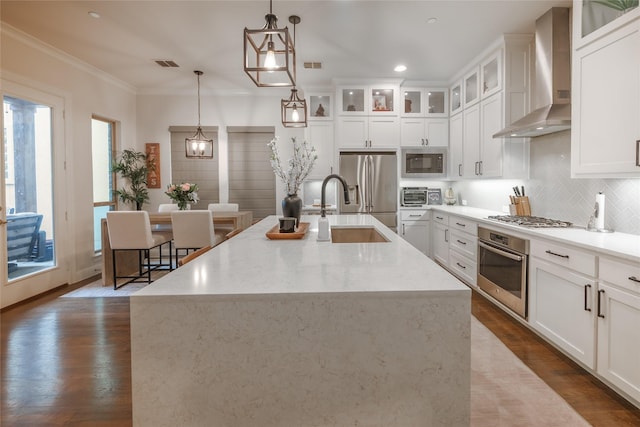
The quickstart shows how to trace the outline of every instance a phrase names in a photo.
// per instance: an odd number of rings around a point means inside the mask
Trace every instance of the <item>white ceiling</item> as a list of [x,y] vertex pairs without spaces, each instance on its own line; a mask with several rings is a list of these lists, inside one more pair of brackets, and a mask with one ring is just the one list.
[[[201,81],[202,93],[236,94],[283,90],[270,88],[258,89],[243,71],[243,28],[261,28],[269,8],[268,0],[200,1],[52,1],[2,0],[0,10],[2,21],[51,45],[135,87],[138,93],[195,93],[195,68],[204,71]],[[279,27],[293,28],[287,18],[294,14],[301,17],[301,23],[296,26],[297,82],[300,89],[330,87],[332,78],[400,78],[423,81],[446,82],[479,53],[504,33],[533,33],[535,19],[552,6],[571,6],[570,0],[459,0],[437,1],[273,0],[273,11],[279,18]],[[180,68],[161,68],[154,61],[159,59],[174,60]],[[324,67],[320,70],[303,69],[302,63],[306,61],[320,61]],[[392,68],[401,62],[409,68],[403,74],[395,73]],[[99,19],[88,16],[89,11],[99,12]],[[430,17],[438,18],[435,24],[426,24]]]

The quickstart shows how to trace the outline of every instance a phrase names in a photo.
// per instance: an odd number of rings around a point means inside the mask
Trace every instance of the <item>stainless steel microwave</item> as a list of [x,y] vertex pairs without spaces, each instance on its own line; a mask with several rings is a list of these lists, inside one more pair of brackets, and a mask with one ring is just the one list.
[[417,147],[415,148],[405,148],[401,149],[401,176],[404,178],[442,178],[446,177],[447,171],[447,161],[448,151],[446,147]]

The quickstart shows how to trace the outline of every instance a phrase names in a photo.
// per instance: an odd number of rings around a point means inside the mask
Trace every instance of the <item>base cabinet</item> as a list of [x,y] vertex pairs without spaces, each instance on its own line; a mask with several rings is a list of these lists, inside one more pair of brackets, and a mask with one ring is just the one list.
[[597,373],[612,384],[640,403],[640,265],[634,265],[607,258],[600,257],[599,263],[600,279],[597,297],[597,325],[598,329],[597,352]]
[[438,212],[434,212],[432,218],[432,258],[446,268],[449,264],[449,237],[448,222],[449,218],[448,215]]
[[543,261],[532,257],[529,266],[529,324],[541,334],[553,342],[559,347],[589,368],[595,368],[595,297],[596,283],[594,279],[572,271],[566,268]]
[[430,230],[429,211],[417,211],[410,210],[412,211],[401,211],[400,214],[401,219],[400,230],[400,235],[407,241],[427,256],[430,256]]

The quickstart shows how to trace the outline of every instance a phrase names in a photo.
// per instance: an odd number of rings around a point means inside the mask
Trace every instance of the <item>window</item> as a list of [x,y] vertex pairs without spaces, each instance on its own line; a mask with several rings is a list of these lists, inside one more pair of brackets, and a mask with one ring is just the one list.
[[92,117],[92,139],[93,195],[94,217],[94,252],[100,252],[102,248],[101,237],[101,220],[106,217],[106,212],[113,210],[117,208],[114,192],[115,174],[111,171],[111,167],[114,156],[115,144],[114,138],[115,130],[115,122],[104,119]]

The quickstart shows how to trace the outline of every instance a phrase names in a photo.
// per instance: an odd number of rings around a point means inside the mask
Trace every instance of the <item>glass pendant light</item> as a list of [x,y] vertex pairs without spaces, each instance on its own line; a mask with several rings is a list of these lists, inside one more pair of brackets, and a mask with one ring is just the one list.
[[213,139],[208,139],[202,132],[200,120],[200,77],[203,73],[202,71],[196,70],[194,72],[197,76],[197,86],[198,108],[198,124],[196,132],[193,136],[185,139],[185,150],[187,158],[213,158]]
[[277,26],[277,18],[272,12],[272,0],[270,0],[270,11],[265,17],[266,24],[260,29],[244,29],[244,71],[258,87],[284,87],[295,86],[296,69],[295,62],[295,49],[287,27],[280,30]]

